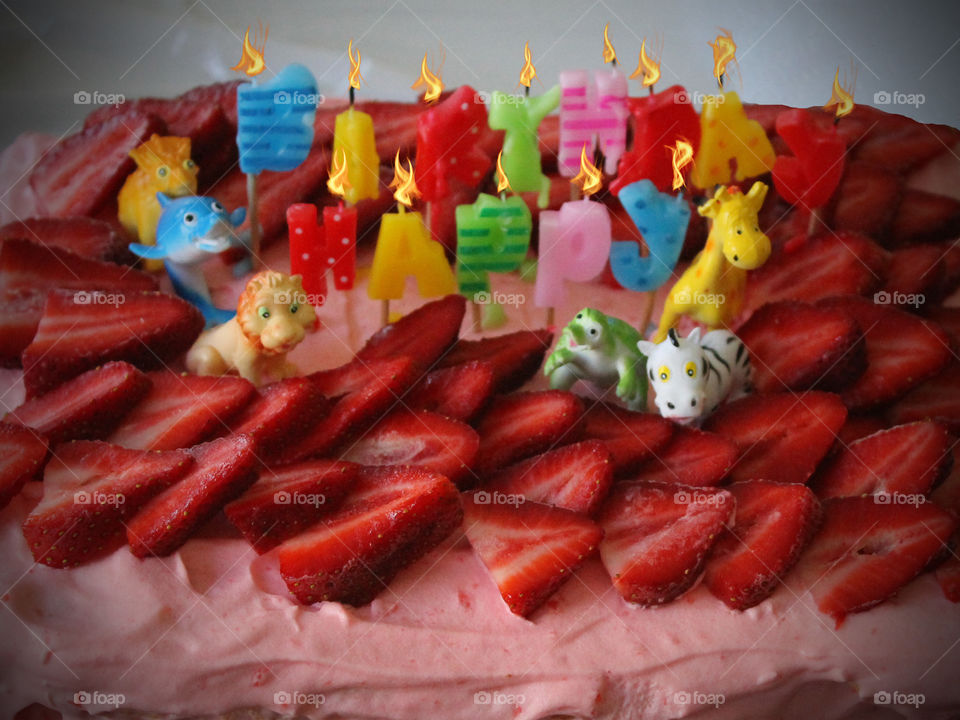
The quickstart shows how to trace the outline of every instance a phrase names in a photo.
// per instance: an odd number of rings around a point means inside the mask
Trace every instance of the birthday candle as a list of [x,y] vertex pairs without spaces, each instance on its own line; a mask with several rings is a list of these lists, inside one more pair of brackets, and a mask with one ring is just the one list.
[[371,116],[356,109],[353,104],[354,90],[359,89],[362,78],[360,74],[360,54],[358,50],[354,59],[351,40],[348,44],[348,54],[351,64],[349,80],[351,102],[349,108],[336,116],[333,147],[333,152],[335,157],[342,152],[348,169],[348,183],[343,198],[351,205],[356,204],[359,200],[379,197],[379,168],[380,160],[377,154],[374,128]]
[[304,292],[318,300],[326,298],[327,288],[325,274],[327,263],[326,243],[323,237],[323,228],[317,225],[318,214],[317,207],[310,203],[297,203],[289,206],[286,213],[288,232],[291,275],[296,274],[301,275]]

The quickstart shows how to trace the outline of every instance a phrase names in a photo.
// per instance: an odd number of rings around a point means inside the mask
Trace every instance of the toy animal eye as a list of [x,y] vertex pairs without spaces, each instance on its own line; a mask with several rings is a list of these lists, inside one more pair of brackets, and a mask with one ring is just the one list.
[[697,373],[697,369],[696,365],[692,360],[685,365],[685,371],[688,376],[692,378],[696,377]]
[[220,212],[224,211],[222,204],[217,201],[214,200],[211,204],[211,208],[216,212]]
[[757,226],[755,226],[754,229],[755,232],[759,232],[759,227]]
[[196,163],[191,159],[189,158],[184,161],[183,165],[186,169],[191,170],[195,169],[196,167]]
[[595,328],[591,328],[590,331],[589,330],[591,336],[595,336],[598,334],[598,330]]
[[260,318],[264,319],[268,319],[270,316],[270,309],[266,306],[260,306],[257,311]]
[[742,229],[738,228],[736,232],[738,235],[742,235]]
[[659,377],[662,382],[667,382],[670,378],[670,369],[666,366],[661,366],[658,372]]
[[576,316],[577,321],[578,320],[582,319],[583,316],[582,313],[578,313]]
[[158,177],[162,178],[166,177],[169,171],[167,167],[166,166],[162,166],[157,169],[157,173]]
[[191,226],[195,225],[197,222],[196,216],[192,213],[187,213],[183,219],[184,224]]
[[298,304],[294,303],[289,306],[290,313],[294,314],[298,312],[299,306]]

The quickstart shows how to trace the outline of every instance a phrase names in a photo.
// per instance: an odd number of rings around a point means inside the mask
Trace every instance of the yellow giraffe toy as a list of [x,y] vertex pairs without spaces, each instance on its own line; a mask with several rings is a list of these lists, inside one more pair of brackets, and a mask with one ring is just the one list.
[[681,315],[686,315],[712,328],[727,328],[742,307],[746,281],[746,271],[760,267],[769,257],[771,250],[770,240],[759,228],[757,216],[769,188],[758,180],[745,195],[736,187],[719,186],[713,198],[697,209],[700,215],[712,219],[712,225],[705,246],[669,292],[654,341],[662,342]]

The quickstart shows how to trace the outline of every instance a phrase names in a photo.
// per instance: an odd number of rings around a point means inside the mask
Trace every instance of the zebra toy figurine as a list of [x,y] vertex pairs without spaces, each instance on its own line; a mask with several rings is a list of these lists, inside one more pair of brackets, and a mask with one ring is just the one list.
[[651,386],[656,392],[655,402],[662,416],[684,424],[697,422],[714,411],[724,400],[737,398],[749,391],[751,372],[750,357],[745,345],[736,335],[726,330],[714,330],[701,337],[701,328],[696,328],[685,338],[680,338],[675,329],[670,329],[667,339],[659,343],[643,340],[637,343],[638,350],[647,356],[647,369]]

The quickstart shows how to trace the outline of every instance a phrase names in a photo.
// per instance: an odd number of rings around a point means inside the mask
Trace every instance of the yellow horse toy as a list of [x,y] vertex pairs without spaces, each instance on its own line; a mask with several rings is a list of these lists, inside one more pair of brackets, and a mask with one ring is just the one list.
[[712,328],[727,328],[742,308],[746,282],[746,271],[760,267],[769,257],[771,250],[770,239],[759,229],[757,216],[769,188],[758,180],[745,195],[736,187],[719,186],[713,198],[697,209],[700,215],[712,219],[712,226],[704,248],[672,288],[666,301],[654,342],[663,342],[681,315],[686,315]]
[[[150,139],[131,151],[130,155],[137,164],[137,168],[126,180],[118,196],[118,217],[125,230],[143,245],[155,245],[157,224],[162,210],[156,196],[159,191],[171,197],[177,197],[196,194],[198,166],[191,158],[191,142],[189,137],[162,137],[153,133]],[[147,269],[158,270],[163,268],[162,261],[146,260]]]

